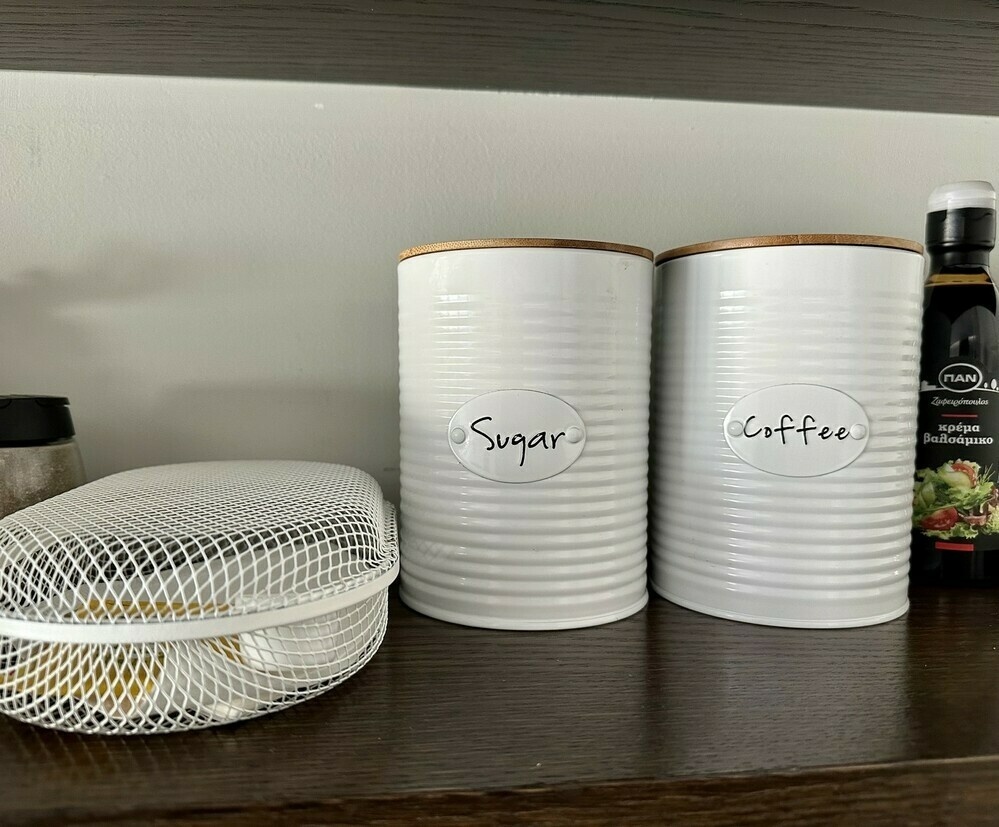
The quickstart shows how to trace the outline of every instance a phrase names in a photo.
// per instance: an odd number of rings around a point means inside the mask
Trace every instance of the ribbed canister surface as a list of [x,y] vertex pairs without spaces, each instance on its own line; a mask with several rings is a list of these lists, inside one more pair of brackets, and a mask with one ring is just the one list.
[[[923,263],[917,253],[886,248],[839,246],[788,246],[715,251],[669,260],[660,265],[658,286],[651,559],[653,589],[675,602],[710,614],[757,623],[810,627],[866,625],[897,617],[907,609],[907,592]],[[736,402],[759,389],[795,383],[827,386],[849,395],[862,406],[871,424],[866,450],[849,466],[820,476],[785,477],[753,467],[737,457],[727,442],[722,421]]]
[[[478,626],[518,629],[587,626],[618,619],[639,610],[646,602],[648,427],[652,285],[652,262],[640,256],[607,250],[514,248],[445,251],[408,258],[399,265],[402,598],[415,609],[441,619]],[[568,469],[546,480],[519,483],[497,482],[465,470],[448,445],[449,421],[459,408],[480,395],[506,389],[528,389],[554,395],[572,406],[585,424],[586,440],[582,455]]]

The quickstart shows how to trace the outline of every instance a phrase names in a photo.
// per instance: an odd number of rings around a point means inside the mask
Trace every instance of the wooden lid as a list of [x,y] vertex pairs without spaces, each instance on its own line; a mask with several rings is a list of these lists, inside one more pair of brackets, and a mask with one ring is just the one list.
[[899,238],[879,236],[846,234],[799,234],[789,235],[764,236],[728,239],[690,245],[673,249],[659,254],[655,259],[656,265],[669,260],[709,252],[749,248],[788,246],[800,246],[831,245],[883,247],[902,250],[923,255],[923,246],[917,242]]
[[506,248],[554,248],[608,251],[639,256],[652,261],[654,256],[651,250],[636,246],[595,241],[547,238],[494,238],[488,239],[467,240],[435,243],[417,246],[404,250],[399,256],[399,262],[412,257],[432,253],[466,250]]

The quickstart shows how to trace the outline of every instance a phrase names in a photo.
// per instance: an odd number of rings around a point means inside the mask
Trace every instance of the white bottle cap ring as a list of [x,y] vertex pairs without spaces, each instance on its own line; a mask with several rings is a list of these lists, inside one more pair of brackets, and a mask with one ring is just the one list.
[[984,181],[960,181],[940,186],[933,190],[928,201],[928,211],[933,212],[969,208],[996,209],[996,193],[991,183]]

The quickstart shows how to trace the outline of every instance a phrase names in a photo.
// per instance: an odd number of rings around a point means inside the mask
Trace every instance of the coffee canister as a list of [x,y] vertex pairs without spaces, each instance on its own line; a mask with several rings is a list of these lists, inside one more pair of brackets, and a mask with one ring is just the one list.
[[627,617],[646,604],[648,429],[653,265],[651,251],[624,245],[555,239],[491,239],[426,245],[402,252],[399,267],[402,600],[414,609],[440,619],[474,626],[510,629],[555,629],[595,625]]
[[869,625],[890,620],[906,613],[923,273],[922,247],[915,242],[878,236],[800,235],[728,240],[676,249],[657,257],[658,278],[651,562],[652,587],[661,595],[688,608],[735,620],[772,625],[822,628]]

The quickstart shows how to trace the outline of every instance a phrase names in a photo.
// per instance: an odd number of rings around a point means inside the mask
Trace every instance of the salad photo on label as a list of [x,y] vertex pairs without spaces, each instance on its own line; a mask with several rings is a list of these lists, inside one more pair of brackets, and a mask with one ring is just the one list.
[[925,535],[944,540],[956,538],[974,539],[981,534],[999,534],[999,490],[993,480],[993,470],[990,468],[983,472],[978,462],[956,459],[945,463],[935,469],[927,468],[916,471],[913,505],[913,525]]

